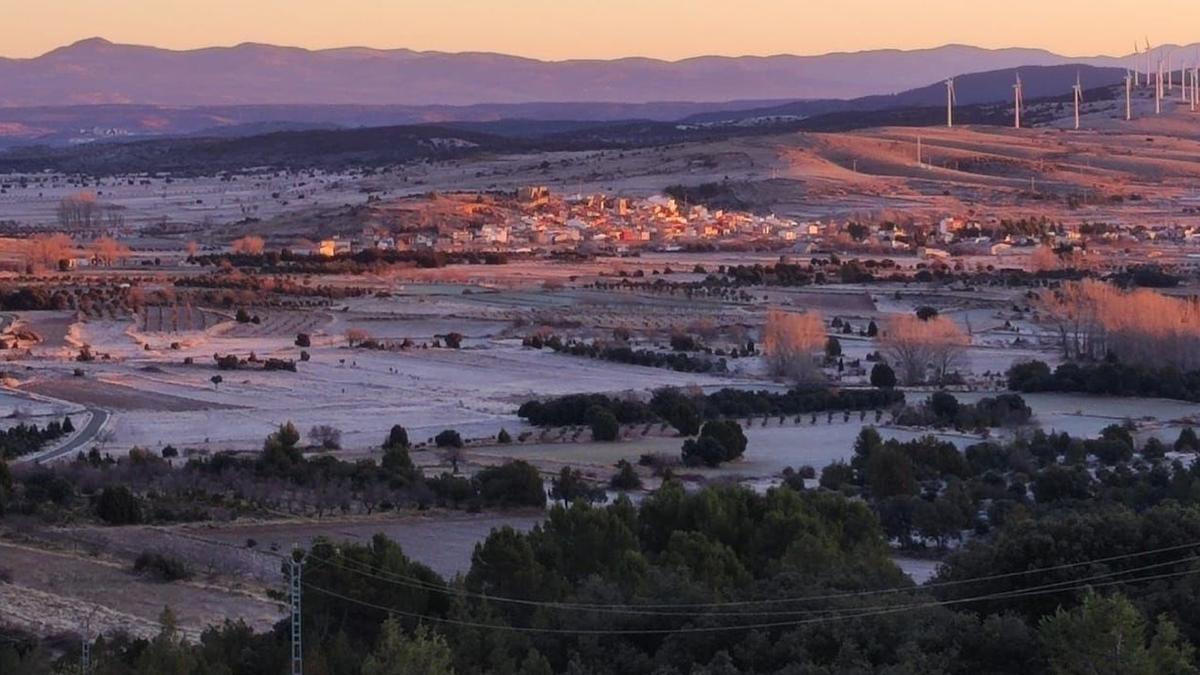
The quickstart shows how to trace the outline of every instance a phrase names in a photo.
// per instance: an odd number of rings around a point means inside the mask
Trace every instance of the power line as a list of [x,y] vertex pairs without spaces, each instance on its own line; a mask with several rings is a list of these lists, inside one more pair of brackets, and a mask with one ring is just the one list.
[[[614,613],[653,614],[647,610],[688,609],[716,609],[732,607],[745,607],[875,596],[928,590],[1056,571],[1176,551],[1200,546],[1200,541],[1184,544],[1119,555],[1040,568],[968,578],[908,587],[845,592],[829,594],[757,600],[699,603],[600,604],[592,603],[558,603],[476,593],[454,589],[412,576],[376,570],[368,563],[347,558],[340,562],[309,554],[309,559],[397,585],[434,592],[478,598],[494,602],[596,611],[614,610]],[[355,565],[358,570],[346,566]]]
[[[848,592],[802,597],[780,598],[757,601],[738,601],[719,603],[648,604],[644,605],[571,603],[540,601],[476,593],[430,582],[416,577],[374,569],[369,563],[348,558],[340,562],[313,555],[310,550],[306,558],[356,574],[406,587],[454,596],[467,597],[488,601],[563,610],[636,616],[692,617],[717,615],[713,613],[699,614],[653,610],[672,609],[716,609],[855,598],[926,590],[1056,571],[1183,550],[1200,546],[1200,541],[1027,570],[996,574],[911,587]],[[1066,590],[1059,587],[1084,581],[1095,581],[1187,562],[1200,561],[1200,556],[1191,556],[1174,560],[1092,575],[1088,577],[1049,583],[1024,589],[1051,592]],[[740,611],[723,614],[728,617],[747,616],[777,617],[782,616],[829,615],[841,612],[855,612],[890,609],[886,604],[865,607],[787,610]],[[235,544],[175,531],[174,534],[203,543],[241,550],[246,550]],[[1000,599],[1021,589],[992,593],[993,599]],[[274,552],[257,551],[290,562],[292,558]]]
[[[619,609],[608,607],[591,607],[542,601],[508,599],[509,602],[546,608],[584,612],[631,615],[689,617],[702,616],[786,616],[820,614],[848,611],[859,611],[875,609],[887,609],[890,605],[880,605],[860,607],[792,610],[741,611],[726,613],[689,614],[684,612],[643,611],[638,609]],[[992,592],[994,596],[999,597],[1005,594],[1027,590],[1051,589],[1060,586],[1093,581],[1200,560],[1200,555],[1126,569],[1095,574],[1081,579],[1071,579],[1020,589]],[[490,595],[457,591],[448,588],[428,590],[440,590],[446,594],[467,596],[487,601],[494,600]],[[364,575],[380,579],[387,581],[385,578],[373,575]]]
[[1018,591],[942,601],[900,606],[876,611],[775,622],[752,623],[735,626],[689,626],[673,629],[581,629],[511,626],[438,617],[394,608],[361,600],[304,582],[305,588],[348,602],[396,615],[445,624],[473,628],[547,634],[600,635],[644,635],[690,633],[707,633],[795,627],[804,625],[896,614],[910,611],[1016,597],[1028,597],[1089,588],[1100,588],[1129,583],[1137,583],[1186,576],[1200,573],[1200,568],[1181,572],[1175,572],[1123,580],[1115,580],[1099,584],[1082,584],[1067,588],[1044,590]]
[[[382,575],[341,567],[349,572],[407,587],[413,587],[449,595],[468,597],[488,601],[494,601],[559,610],[626,615],[679,617],[702,616],[788,616],[826,614],[845,611],[861,611],[867,609],[882,609],[890,606],[884,605],[861,607],[785,610],[741,610],[725,613],[718,612],[690,613],[683,611],[663,611],[638,607],[620,608],[609,606],[591,606],[578,604],[496,597],[447,587],[420,587],[389,579]],[[1101,573],[1080,579],[1072,579],[1031,587],[1035,589],[1048,588],[1086,581],[1097,580],[1189,562],[1200,561],[1200,555],[1183,558],[1125,569]],[[913,590],[924,590],[918,586]],[[338,565],[322,560],[327,564]]]

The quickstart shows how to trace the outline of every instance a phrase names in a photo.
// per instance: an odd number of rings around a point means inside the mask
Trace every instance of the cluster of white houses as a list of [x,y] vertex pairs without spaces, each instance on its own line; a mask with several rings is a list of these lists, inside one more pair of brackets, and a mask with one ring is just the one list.
[[998,221],[948,217],[934,223],[909,224],[838,222],[799,222],[790,218],[680,204],[675,198],[663,195],[635,199],[598,194],[556,199],[545,186],[519,189],[511,208],[494,211],[497,215],[468,226],[432,223],[425,228],[399,231],[380,225],[368,225],[357,235],[330,238],[313,244],[312,253],[328,257],[367,249],[460,252],[528,252],[588,249],[622,252],[643,249],[671,250],[691,245],[735,241],[783,244],[797,252],[854,245],[928,258],[1023,255],[1038,244],[1073,245],[1084,243],[1200,246],[1200,227],[1174,225],[1154,228],[1116,224],[1041,227],[1034,231],[1002,226]]

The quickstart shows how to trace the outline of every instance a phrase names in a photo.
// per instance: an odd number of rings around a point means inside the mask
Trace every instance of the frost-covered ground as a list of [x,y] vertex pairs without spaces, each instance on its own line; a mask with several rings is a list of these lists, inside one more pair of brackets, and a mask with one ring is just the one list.
[[[787,467],[797,468],[807,465],[819,470],[835,461],[847,461],[852,457],[854,442],[863,427],[872,424],[873,416],[863,423],[855,414],[849,423],[838,416],[832,424],[822,415],[814,426],[807,417],[799,426],[789,419],[782,425],[773,417],[764,428],[758,419],[744,430],[749,444],[742,460],[715,469],[699,468],[680,469],[690,475],[699,475],[711,479],[736,476],[751,480],[777,476]],[[471,455],[493,459],[516,458],[530,461],[550,470],[562,465],[591,467],[606,477],[619,460],[637,461],[641,455],[655,453],[678,457],[683,439],[670,436],[648,436],[612,443],[580,442],[495,446],[473,450]],[[884,426],[878,429],[883,437],[910,440],[926,434],[926,432]],[[954,433],[935,434],[961,447],[977,442],[980,438]]]
[[[497,291],[445,283],[389,286],[389,296],[354,299],[329,308],[309,310],[256,310],[260,323],[219,322],[202,331],[146,332],[136,319],[79,321],[63,313],[32,313],[18,318],[57,335],[47,348],[21,364],[22,387],[69,403],[49,405],[48,413],[85,406],[103,408],[113,413],[101,440],[110,453],[136,446],[252,450],[279,424],[293,420],[303,433],[316,424],[341,429],[343,446],[350,455],[376,448],[394,423],[406,426],[414,442],[426,441],[443,429],[453,428],[469,439],[488,439],[504,428],[515,436],[527,429],[515,413],[521,402],[532,398],[583,392],[641,395],[661,386],[737,387],[783,389],[765,377],[758,359],[739,359],[733,372],[725,376],[690,374],[555,354],[521,347],[520,338],[550,319],[585,328],[620,325],[622,319],[651,331],[689,320],[714,306],[734,320],[751,317],[746,308],[655,295],[609,294],[583,289],[549,292],[534,289]],[[855,416],[849,421],[753,424],[746,459],[720,472],[757,478],[776,475],[786,466],[821,466],[847,457],[863,423]],[[1200,406],[1171,401],[1098,398],[1078,395],[1037,394],[1026,397],[1042,427],[1088,436],[1129,417],[1136,420],[1143,431],[1172,441],[1182,423],[1200,414]],[[1034,335],[1034,327],[1015,322],[1016,334],[1006,327],[1004,306],[964,309],[971,293],[938,295],[943,311],[975,330],[975,343],[967,352],[964,367],[978,390],[984,373],[1001,373],[1016,361],[1037,358],[1056,363],[1055,353],[1045,347],[1009,345],[1015,335]],[[649,452],[678,453],[679,439],[657,435],[636,436],[620,444],[544,443],[477,449],[484,460],[516,455],[540,461],[548,468],[564,462],[602,468]],[[887,311],[910,311],[922,298],[849,288],[844,317],[858,329]],[[299,359],[301,350],[293,342],[300,331],[311,335],[310,361],[298,363],[298,372],[250,370],[216,371],[213,354]],[[411,339],[418,347],[403,351],[348,349],[344,336],[349,329],[364,330],[376,339]],[[841,339],[847,360],[860,359],[881,347],[876,341],[853,335]],[[420,348],[452,331],[465,334],[464,349]],[[790,293],[797,305],[808,299],[833,309],[841,301],[838,294]],[[99,358],[83,364],[72,359],[84,344]],[[911,439],[918,431],[885,429],[885,435]],[[946,437],[961,445],[980,439],[953,434]],[[964,401],[977,400],[984,392],[960,393]],[[917,403],[929,392],[911,392],[908,401]],[[862,384],[864,377],[846,377],[845,384]],[[9,412],[30,401],[13,400]]]
[[[341,336],[345,328],[371,325],[373,336],[410,337],[419,344],[459,327],[460,321],[430,317],[411,322],[357,313],[325,324],[314,334],[310,361],[298,363],[298,372],[247,370],[217,372],[212,354],[298,359],[301,349],[294,345],[295,330],[270,330],[268,319],[262,326],[225,324],[191,334],[143,334],[129,321],[94,321],[73,325],[74,339],[111,358],[85,363],[42,361],[31,363],[35,391],[41,386],[61,398],[113,409],[109,443],[113,449],[171,444],[212,449],[253,449],[276,426],[291,419],[304,431],[315,425],[331,425],[342,430],[345,448],[377,447],[393,424],[405,425],[416,442],[452,426],[468,438],[495,435],[502,426],[515,433],[521,425],[515,413],[520,403],[529,398],[579,392],[642,392],[660,386],[718,385],[730,382],[727,378],[616,364],[522,348],[518,339],[488,339],[502,325],[477,321],[464,349],[415,349],[389,352],[347,348]],[[70,376],[77,366],[85,371],[83,379]],[[223,380],[215,385],[210,378],[219,374]]]

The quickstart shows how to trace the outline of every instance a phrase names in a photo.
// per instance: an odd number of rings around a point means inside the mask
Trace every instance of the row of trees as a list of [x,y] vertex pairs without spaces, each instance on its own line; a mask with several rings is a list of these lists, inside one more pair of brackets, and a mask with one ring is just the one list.
[[[970,341],[970,336],[951,319],[940,315],[932,308],[920,308],[916,315],[898,315],[888,318],[879,337],[885,356],[903,384],[913,385],[931,381],[936,384],[945,384],[957,370],[963,366]],[[762,336],[763,353],[768,372],[773,376],[804,384],[812,384],[823,380],[819,353],[832,358],[840,355],[840,345],[835,338],[827,338],[824,320],[819,312],[796,313],[775,309],[768,312]]]
[[1195,300],[1170,297],[1148,289],[1122,290],[1100,281],[1084,280],[1064,283],[1060,288],[1042,295],[1037,306],[1043,318],[1055,325],[1063,351],[1068,359],[1100,360],[1112,353],[1123,362],[1152,367],[1173,367],[1182,371],[1200,369],[1200,305]]
[[633,397],[617,397],[600,394],[574,394],[542,400],[528,400],[519,407],[517,414],[536,426],[574,426],[591,424],[597,409],[607,411],[621,424],[668,423],[683,435],[695,435],[705,420],[734,417],[794,415],[832,411],[855,411],[878,410],[901,404],[905,401],[903,392],[892,389],[870,389],[794,388],[784,392],[756,391],[728,388],[705,394],[699,390],[689,391],[669,387],[656,390],[648,403]]
[[[72,461],[51,466],[27,465],[0,472],[0,515],[7,511],[54,520],[91,515],[108,524],[184,522],[282,511],[319,516],[331,513],[368,513],[405,507],[441,506],[472,509],[516,506],[539,507],[546,503],[540,473],[525,462],[508,462],[465,479],[455,472],[427,478],[411,461],[406,430],[396,426],[385,440],[383,460],[378,464],[368,459],[349,463],[328,455],[305,458],[301,432],[288,422],[266,437],[260,456],[250,458],[224,452],[208,457],[193,457],[174,470],[165,460],[181,454],[174,446],[165,446],[159,454],[137,447],[118,461],[95,450]],[[327,449],[340,444],[340,431],[317,424],[308,432],[308,446]],[[453,462],[463,441],[453,431],[438,435],[437,445]]]
[[896,414],[896,422],[900,425],[944,428],[949,427],[970,431],[976,431],[999,427],[1017,427],[1027,424],[1033,416],[1032,410],[1018,394],[1001,394],[994,397],[985,397],[973,404],[960,403],[954,395],[941,391],[932,394],[928,400],[919,406],[908,406]]
[[1045,362],[1034,360],[1014,364],[1007,372],[1008,389],[1021,392],[1053,391],[1058,392],[1083,392],[1100,395],[1153,397],[1200,401],[1200,368],[1184,372],[1173,366],[1154,367],[1149,365],[1124,363],[1110,357],[1099,363],[1063,363],[1053,370]]
[[588,342],[573,339],[563,340],[554,335],[544,339],[540,336],[532,336],[523,341],[523,345],[539,349],[546,347],[560,353],[634,365],[669,369],[681,372],[705,373],[710,372],[725,372],[727,368],[726,359],[689,354],[680,349],[674,352],[664,352],[648,349],[636,349],[623,342],[607,342],[599,340]]
[[80,192],[60,199],[56,212],[59,226],[67,231],[90,230],[101,228],[115,229],[124,225],[124,211],[122,207],[100,202],[94,192]]
[[47,443],[74,432],[74,426],[69,416],[60,421],[53,421],[42,427],[33,424],[21,423],[6,429],[0,429],[0,459],[11,459],[35,452],[40,449]]
[[[75,241],[70,237],[62,233],[37,234],[29,239],[26,246],[25,257],[27,267],[33,270],[43,270],[64,269],[71,259],[77,255]],[[92,261],[100,265],[111,266],[127,260],[132,254],[128,246],[108,236],[102,236],[85,244],[82,249]]]

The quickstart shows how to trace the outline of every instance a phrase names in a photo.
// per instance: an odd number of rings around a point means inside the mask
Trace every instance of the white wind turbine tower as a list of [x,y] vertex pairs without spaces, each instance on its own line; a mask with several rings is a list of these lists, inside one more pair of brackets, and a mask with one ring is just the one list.
[[1192,88],[1191,111],[1196,112],[1198,107],[1200,107],[1200,66],[1195,66],[1192,71]]
[[1167,91],[1172,92],[1174,91],[1173,71],[1171,65],[1171,58],[1172,54],[1168,50],[1166,57],[1167,83]]
[[[1192,112],[1196,112],[1197,97],[1197,93],[1200,88],[1200,79],[1197,78],[1197,68],[1195,65],[1191,68],[1184,67],[1182,71],[1185,84],[1184,93],[1184,102],[1188,103]],[[1190,81],[1190,87],[1186,85]]]
[[1021,129],[1021,110],[1023,102],[1023,87],[1019,72],[1016,75],[1016,82],[1013,86],[1014,92],[1014,128]]
[[[1188,103],[1190,97],[1189,94],[1189,70],[1185,65],[1181,64],[1181,103]],[[1194,87],[1194,83],[1190,86]]]
[[1083,91],[1079,74],[1077,71],[1077,82],[1073,85],[1074,105],[1074,126],[1075,130],[1080,130],[1080,107],[1082,100],[1082,95]]
[[1157,74],[1155,82],[1155,104],[1156,114],[1161,114],[1161,104],[1164,93],[1163,70],[1163,63],[1161,59],[1158,61]]
[[1138,45],[1135,39],[1135,47],[1133,61],[1133,67],[1132,71],[1133,75],[1133,86],[1137,87],[1141,85],[1139,81],[1140,53]]
[[956,101],[956,96],[954,82],[954,78],[948,78],[945,82],[947,93],[947,128],[953,128],[953,106]]
[[1152,78],[1152,50],[1147,36],[1145,39],[1145,50],[1146,58],[1145,62],[1146,70],[1146,86],[1151,86]]
[[[1134,86],[1135,76],[1128,71],[1125,80],[1125,117],[1126,121],[1132,120],[1131,99],[1132,87]],[[1136,73],[1136,69],[1132,72]]]

